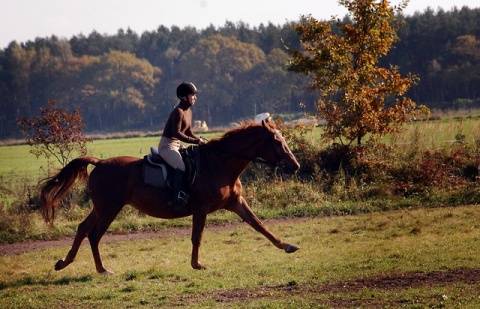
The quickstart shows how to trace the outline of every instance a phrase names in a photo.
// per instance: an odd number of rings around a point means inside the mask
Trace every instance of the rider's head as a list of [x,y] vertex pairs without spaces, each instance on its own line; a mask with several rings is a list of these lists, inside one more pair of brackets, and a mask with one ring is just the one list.
[[181,100],[187,101],[187,96],[193,94],[197,94],[198,91],[196,87],[193,83],[188,82],[184,82],[178,86],[176,91],[177,97]]

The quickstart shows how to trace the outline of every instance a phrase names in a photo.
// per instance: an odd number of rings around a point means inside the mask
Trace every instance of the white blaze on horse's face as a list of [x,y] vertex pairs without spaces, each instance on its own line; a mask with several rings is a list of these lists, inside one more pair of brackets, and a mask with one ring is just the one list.
[[278,139],[281,142],[284,152],[288,154],[292,154],[293,155],[285,139],[279,130],[276,130],[274,134],[274,139]]
[[294,172],[299,169],[300,166],[298,162],[288,146],[288,144],[279,130],[273,131],[273,144],[274,150],[277,154],[276,156],[278,159],[277,165],[282,165],[287,171]]

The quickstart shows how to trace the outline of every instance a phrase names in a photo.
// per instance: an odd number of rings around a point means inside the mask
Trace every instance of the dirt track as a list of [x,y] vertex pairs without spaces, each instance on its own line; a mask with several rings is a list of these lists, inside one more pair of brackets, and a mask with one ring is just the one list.
[[[21,254],[33,251],[64,246],[68,246],[72,245],[73,237],[67,237],[58,240],[42,241],[31,241],[9,244],[0,244],[0,255],[12,255]],[[121,241],[127,241],[131,240],[166,237],[176,235],[190,235],[191,229],[190,227],[176,227],[174,228],[167,228],[156,231],[143,232],[123,234],[105,234],[102,239],[101,243],[111,243]],[[223,225],[206,226],[206,230],[211,231],[226,229],[228,229],[247,223],[239,222],[234,222]],[[277,222],[283,222],[287,220],[274,220]],[[88,243],[87,237],[84,241]]]
[[[247,302],[253,298],[269,299],[270,298],[274,299],[282,295],[285,297],[294,296],[305,296],[318,295],[320,303],[325,306],[330,306],[333,308],[368,308],[403,307],[409,304],[402,300],[391,300],[387,301],[382,299],[368,298],[342,299],[338,295],[354,293],[366,289],[389,291],[416,288],[429,288],[460,284],[478,285],[480,289],[480,269],[459,269],[450,271],[418,272],[413,272],[383,276],[379,276],[361,279],[336,282],[318,285],[300,284],[272,286],[258,286],[254,288],[245,288],[201,293],[193,296],[187,295],[181,300],[186,303],[192,303],[201,299],[209,299],[214,300],[219,303],[240,302],[244,301]],[[325,295],[337,295],[328,299],[320,298]]]

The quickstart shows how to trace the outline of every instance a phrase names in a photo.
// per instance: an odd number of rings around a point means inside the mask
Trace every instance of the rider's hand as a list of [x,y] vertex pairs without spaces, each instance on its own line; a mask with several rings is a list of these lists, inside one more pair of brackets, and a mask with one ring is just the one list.
[[199,138],[199,140],[198,144],[201,145],[207,144],[206,143],[206,141],[204,140],[205,139]]

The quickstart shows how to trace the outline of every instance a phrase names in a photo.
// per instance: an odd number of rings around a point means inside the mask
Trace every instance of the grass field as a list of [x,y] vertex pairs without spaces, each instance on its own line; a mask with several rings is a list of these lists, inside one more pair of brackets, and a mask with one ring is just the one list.
[[[6,182],[11,179],[16,180],[22,180],[37,181],[45,177],[48,172],[48,166],[47,161],[44,157],[36,158],[30,151],[30,146],[26,144],[22,145],[0,146],[0,178]],[[132,156],[141,158],[150,152],[150,147],[158,147],[160,136],[151,136],[149,137],[139,137],[106,139],[97,139],[87,143],[87,155],[91,155],[103,159],[116,156]],[[51,162],[52,165],[51,170],[59,169],[60,165],[52,159]],[[217,135],[221,133],[202,134],[208,138]]]
[[[382,142],[389,144],[395,143],[402,145],[415,144],[430,149],[437,149],[453,143],[460,137],[464,136],[470,143],[474,140],[480,140],[480,120],[476,118],[465,118],[461,120],[451,118],[441,121],[412,123],[406,126],[404,131],[400,134],[383,138]],[[0,146],[0,179],[4,182],[15,180],[23,182],[26,180],[35,182],[44,177],[48,172],[48,165],[45,158],[37,158],[29,152],[29,145],[14,145],[12,146]],[[149,152],[151,146],[158,147],[159,136],[145,137],[118,138],[112,139],[98,139],[87,144],[88,154],[100,158],[106,158],[124,155],[142,157]],[[322,129],[318,126],[308,137],[314,144],[321,145],[320,136]],[[201,134],[208,139],[221,134],[221,132]],[[53,162],[53,169],[60,167],[57,162]]]
[[[30,152],[30,146],[26,145],[14,145],[12,146],[0,146],[0,177],[6,180],[10,178],[17,179],[25,177],[29,179],[36,179],[45,177],[48,167],[46,159],[42,157],[37,158]],[[141,137],[137,138],[113,139],[95,140],[87,144],[88,154],[101,158],[107,158],[115,156],[127,155],[131,156],[142,157],[149,152],[149,148],[152,146],[158,147],[158,143],[159,137]],[[59,168],[58,162],[51,162],[54,164],[53,168]]]
[[[36,184],[43,178],[57,170],[60,165],[48,166],[46,158],[37,158],[29,152],[29,145],[0,146],[0,209],[5,215],[0,220],[0,242],[7,242],[30,239],[41,239],[73,234],[79,221],[84,218],[88,209],[75,207],[65,210],[57,224],[58,228],[53,232],[46,231],[37,213],[27,213],[31,206],[35,207]],[[285,182],[269,189],[260,181],[245,184],[245,196],[250,205],[264,218],[283,216],[310,216],[326,214],[357,213],[409,207],[421,207],[420,200],[414,201],[407,199],[386,200],[380,193],[380,200],[365,200],[361,197],[368,188],[356,187],[346,188],[341,179],[332,190],[326,192],[316,189],[324,183],[311,183]],[[388,158],[391,162],[410,160],[405,154],[426,149],[448,151],[459,138],[464,138],[466,143],[475,145],[475,140],[480,142],[480,122],[478,118],[465,118],[458,120],[453,118],[432,122],[417,122],[409,124],[402,134],[386,137],[383,142],[396,145],[399,153]],[[159,136],[97,139],[88,144],[88,154],[102,158],[124,155],[142,157],[149,152],[149,148],[158,144]],[[133,212],[126,212],[132,215],[120,217],[127,219],[111,227],[119,232],[124,228],[131,230],[154,229],[164,227],[156,222],[144,217],[140,218]],[[475,204],[476,197],[468,193],[463,202],[461,197],[452,199],[445,195],[450,201],[443,202],[441,192],[433,190],[427,198],[429,202],[428,207],[437,205]],[[324,148],[320,142],[321,128],[317,128],[306,136],[314,147]],[[221,134],[221,132],[201,134],[209,139]],[[219,221],[229,220],[228,216],[220,215]],[[381,193],[381,186],[372,190]],[[9,212],[18,209],[13,213]]]
[[151,308],[155,307],[240,308],[476,308],[480,305],[479,251],[480,241],[480,213],[477,206],[396,211],[353,216],[308,218],[266,224],[280,237],[301,247],[298,252],[288,255],[277,249],[246,224],[232,228],[212,231],[206,228],[200,257],[208,269],[203,271],[191,270],[189,263],[191,246],[189,236],[182,235],[106,244],[101,247],[105,263],[116,275],[102,276],[95,273],[93,260],[87,243],[82,246],[75,262],[60,272],[53,271],[54,262],[66,254],[68,247],[53,248],[16,255],[0,256],[0,308]]
[[[201,249],[201,260],[208,268],[205,272],[190,269],[190,237],[183,234],[105,244],[101,248],[105,264],[117,274],[105,277],[96,274],[88,242],[82,246],[75,262],[60,273],[53,271],[53,264],[67,253],[69,246],[42,249],[18,255],[0,255],[0,308],[147,308],[156,307],[245,308],[480,308],[480,232],[480,213],[477,206],[440,207],[406,199],[392,201],[384,199],[348,200],[314,191],[315,187],[305,183],[286,180],[266,190],[263,183],[245,184],[245,197],[256,212],[277,236],[300,246],[301,250],[291,255],[284,254],[245,224],[229,228],[218,228],[218,224],[237,221],[237,217],[223,211],[210,216]],[[90,209],[89,205],[62,208],[54,229],[47,229],[40,219],[39,211],[8,212],[19,204],[20,197],[35,195],[31,188],[49,172],[46,160],[34,158],[26,145],[0,146],[0,202],[4,218],[0,218],[0,239],[4,242],[33,239],[50,239],[64,236],[71,237]],[[435,150],[464,141],[472,145],[480,139],[479,119],[466,119],[411,123],[402,134],[383,139],[384,143],[399,145],[402,151],[412,146]],[[141,157],[149,152],[150,146],[157,146],[159,137],[98,139],[87,145],[89,154],[101,158],[123,155]],[[168,221],[147,217],[127,207],[112,225],[109,231],[124,232],[160,231],[173,226],[189,226],[191,218]],[[317,142],[322,128],[318,128],[307,137]],[[279,217],[300,217],[275,222],[268,219]],[[442,192],[432,191],[432,196]]]

